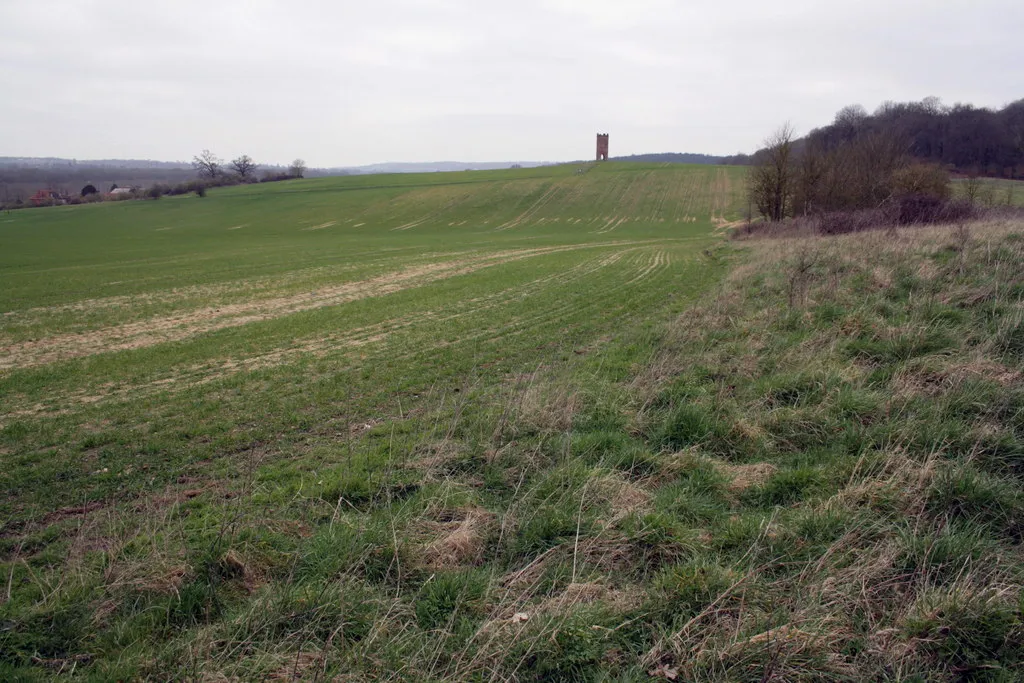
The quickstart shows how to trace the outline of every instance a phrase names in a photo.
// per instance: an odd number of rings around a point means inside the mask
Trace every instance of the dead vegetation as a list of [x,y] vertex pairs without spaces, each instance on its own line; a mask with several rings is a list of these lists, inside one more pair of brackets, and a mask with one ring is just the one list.
[[493,532],[495,525],[495,515],[481,507],[461,510],[445,511],[441,520],[423,522],[424,529],[433,539],[423,545],[419,557],[424,567],[433,570],[443,570],[479,564],[483,560],[488,536]]

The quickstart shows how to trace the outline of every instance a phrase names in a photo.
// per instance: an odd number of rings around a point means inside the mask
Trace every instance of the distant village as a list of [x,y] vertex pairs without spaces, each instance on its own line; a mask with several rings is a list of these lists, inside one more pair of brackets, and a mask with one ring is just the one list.
[[101,193],[93,184],[88,184],[81,189],[79,194],[68,194],[60,191],[48,189],[40,189],[27,200],[34,206],[51,206],[82,203],[92,196],[103,199],[133,198],[141,194],[142,188],[137,186],[129,187],[123,187],[113,184],[106,193]]

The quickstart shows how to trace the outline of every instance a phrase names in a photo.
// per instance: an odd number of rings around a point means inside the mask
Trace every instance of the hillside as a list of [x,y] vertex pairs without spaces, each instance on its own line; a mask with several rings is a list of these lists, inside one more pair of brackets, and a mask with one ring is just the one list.
[[[264,600],[305,601],[305,590],[341,589],[339,573],[301,568],[321,555],[322,534],[356,530],[395,503],[419,506],[451,490],[398,463],[431,458],[428,451],[461,428],[460,414],[487,415],[486,394],[520,385],[529,377],[626,344],[622,332],[673,316],[722,273],[722,264],[701,252],[715,243],[714,226],[735,217],[742,182],[732,169],[603,164],[494,172],[328,178],[211,190],[208,196],[35,209],[5,214],[0,221],[3,326],[0,338],[1,568],[11,579],[10,599],[0,606],[0,671],[8,678],[28,669],[131,678],[201,665],[185,652],[214,628],[234,628],[242,613],[265,610]],[[276,653],[201,664],[212,671],[254,672],[281,666],[280,652],[308,647],[285,634],[307,622],[298,614],[281,622]],[[388,559],[365,587],[374,592],[391,582]],[[409,606],[423,584],[401,569]],[[62,587],[43,593],[39,578]]]
[[9,579],[0,612],[0,678],[263,680],[938,680],[1009,679],[1024,660],[1021,458],[1022,356],[1019,283],[1024,277],[1024,224],[1012,221],[802,240],[724,240],[743,208],[743,168],[609,163],[484,172],[351,176],[214,189],[206,196],[25,210],[0,217],[0,458],[0,572]]

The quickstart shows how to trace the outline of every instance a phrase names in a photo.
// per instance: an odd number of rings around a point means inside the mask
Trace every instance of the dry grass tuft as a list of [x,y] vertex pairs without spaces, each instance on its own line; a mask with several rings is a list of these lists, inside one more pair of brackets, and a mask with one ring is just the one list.
[[640,605],[643,599],[643,592],[635,589],[614,589],[604,584],[596,582],[577,582],[568,584],[562,592],[557,595],[547,598],[536,604],[534,611],[537,615],[554,614],[563,614],[580,605],[600,603],[617,612],[624,612],[634,609]]
[[152,557],[148,561],[120,562],[108,569],[106,589],[109,594],[125,589],[142,592],[168,595],[177,593],[193,570],[185,563],[168,558],[163,562],[157,561]]
[[529,385],[522,393],[518,402],[515,421],[517,425],[540,432],[568,431],[571,427],[573,419],[582,404],[579,397],[571,388],[563,384],[544,385],[535,383]]
[[590,490],[596,499],[607,501],[610,515],[609,519],[605,521],[605,525],[611,525],[631,514],[648,509],[652,499],[652,494],[639,483],[630,481],[618,474],[612,474],[597,479],[590,484]]
[[465,446],[460,442],[449,439],[444,439],[417,446],[407,466],[428,474],[436,474],[465,453]]
[[277,682],[290,681],[303,681],[316,680],[323,674],[325,659],[323,652],[300,652],[291,657],[287,663],[267,674],[264,680]]
[[767,462],[763,462],[740,465],[735,465],[718,462],[716,468],[731,479],[728,488],[730,492],[739,493],[751,487],[763,484],[777,471],[777,467]]
[[433,570],[443,570],[461,566],[476,565],[482,561],[488,538],[495,525],[496,519],[494,514],[481,508],[466,509],[451,512],[452,518],[446,521],[433,521],[424,523],[425,531],[436,537],[422,546],[421,560],[424,567]]

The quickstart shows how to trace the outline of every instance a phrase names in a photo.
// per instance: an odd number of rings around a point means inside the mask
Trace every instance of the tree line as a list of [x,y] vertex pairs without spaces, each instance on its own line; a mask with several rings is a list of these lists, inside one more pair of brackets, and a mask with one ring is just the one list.
[[[859,105],[843,108],[830,125],[815,130],[798,140],[788,124],[775,131],[755,155],[748,180],[750,214],[757,213],[771,223],[790,218],[815,216],[822,232],[845,232],[869,220],[885,225],[955,220],[971,210],[979,197],[977,175],[986,174],[1014,178],[1024,171],[1024,99],[995,112],[963,105],[945,108],[932,98],[921,103],[897,104],[888,102],[871,116]],[[951,198],[950,172],[965,172],[975,179],[966,182],[966,201]],[[1012,194],[1005,201],[1012,204]]]
[[[248,154],[241,155],[227,164],[208,149],[204,149],[200,154],[193,157],[192,166],[199,177],[212,181],[236,179],[241,182],[254,182],[256,170],[260,167]],[[275,173],[271,172],[264,174],[264,180],[279,180],[293,178],[303,178],[307,170],[307,166],[304,160],[296,158],[288,167],[286,173]]]
[[861,105],[851,105],[840,110],[831,124],[812,131],[805,137],[804,144],[827,150],[833,149],[862,137],[884,134],[903,143],[907,154],[920,161],[939,164],[950,170],[962,173],[1008,178],[1024,178],[1024,98],[997,110],[965,104],[946,106],[937,98],[931,97],[918,102],[885,102],[871,115]]

